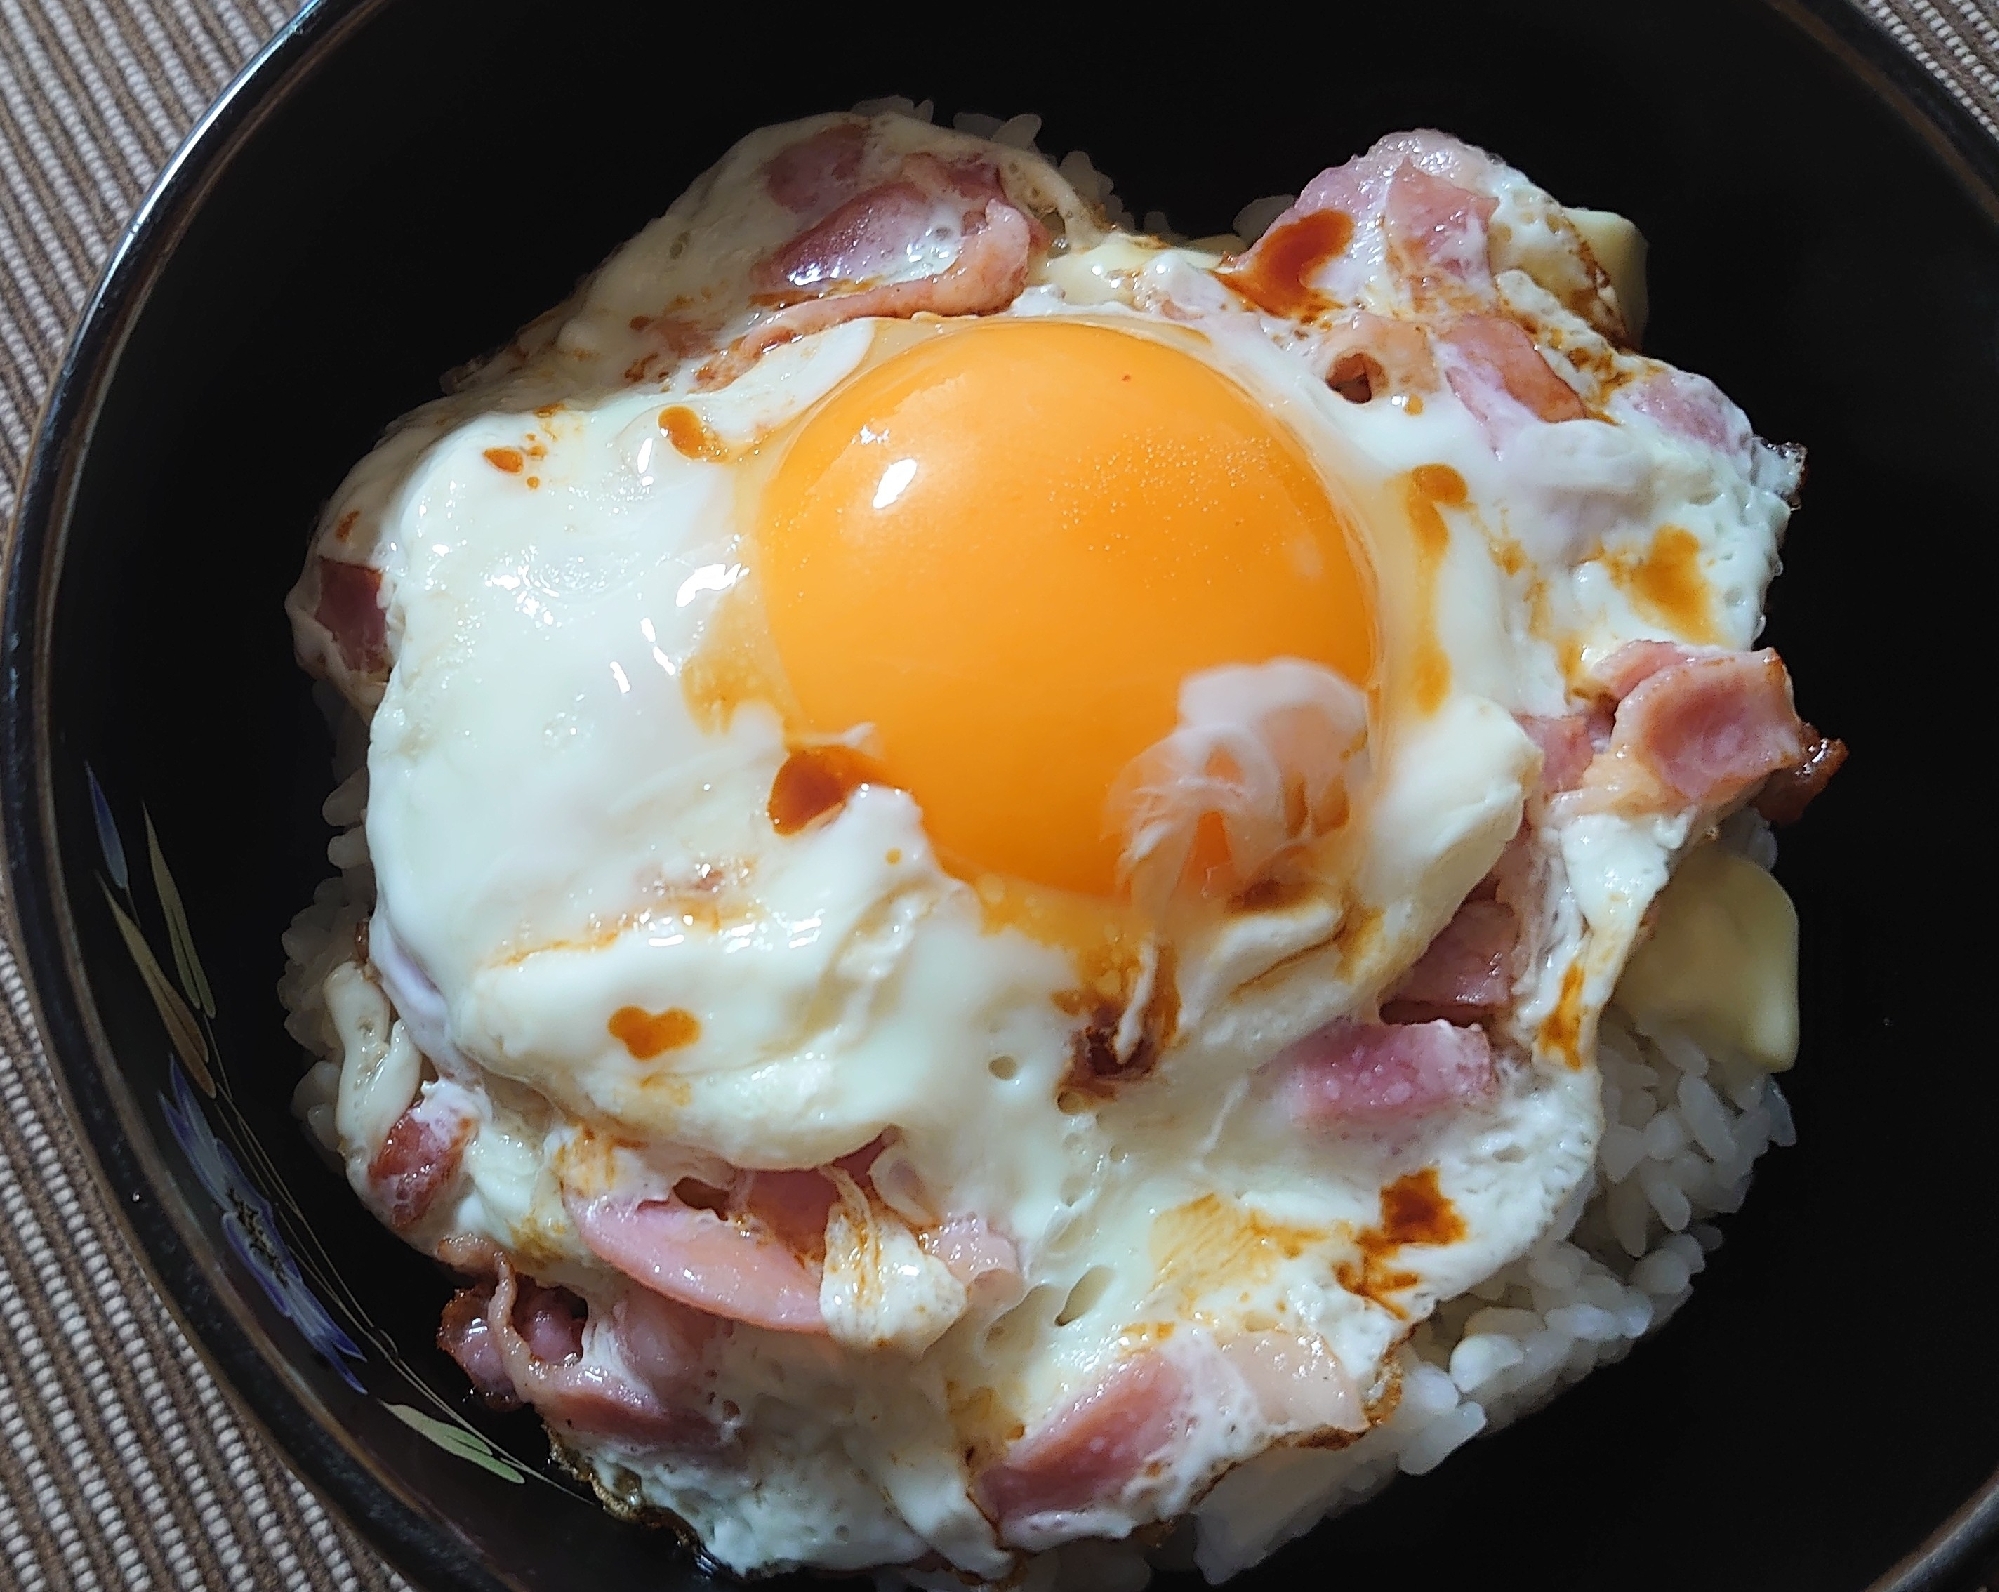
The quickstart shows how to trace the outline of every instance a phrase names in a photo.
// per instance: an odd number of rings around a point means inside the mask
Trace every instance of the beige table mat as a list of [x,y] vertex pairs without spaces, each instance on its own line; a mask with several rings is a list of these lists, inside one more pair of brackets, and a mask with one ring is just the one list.
[[[41,1589],[401,1588],[403,1584],[295,1478],[271,1447],[239,1421],[131,1258],[66,1120],[39,1045],[11,947],[0,949],[0,1457],[0,1588]],[[295,9],[294,0],[0,0],[0,524],[9,518],[37,416],[69,332],[122,226],[165,159],[219,89]],[[1999,137],[1999,0],[1864,0],[1864,8]]]

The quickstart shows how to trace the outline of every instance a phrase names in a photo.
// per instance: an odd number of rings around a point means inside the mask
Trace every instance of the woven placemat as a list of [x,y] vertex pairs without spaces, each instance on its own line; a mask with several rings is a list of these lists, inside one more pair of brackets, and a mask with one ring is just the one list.
[[[132,1259],[58,1103],[10,946],[0,944],[0,1456],[0,1585],[22,1589],[401,1588],[406,1585],[320,1503],[261,1437],[240,1422]],[[7,522],[38,414],[67,338],[118,233],[174,147],[225,83],[296,8],[290,0],[0,0],[0,523]],[[1863,8],[1999,138],[1999,0],[1864,0]]]

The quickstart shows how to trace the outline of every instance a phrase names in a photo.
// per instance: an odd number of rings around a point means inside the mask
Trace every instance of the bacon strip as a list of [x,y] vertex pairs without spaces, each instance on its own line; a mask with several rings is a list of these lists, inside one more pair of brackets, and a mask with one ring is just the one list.
[[[1226,277],[1253,284],[1279,282],[1287,291],[1266,307],[1281,315],[1357,301],[1364,283],[1374,276],[1384,254],[1420,287],[1452,282],[1455,296],[1486,301],[1491,292],[1484,223],[1491,201],[1477,191],[1494,173],[1494,163],[1480,151],[1435,131],[1419,130],[1385,136],[1361,156],[1319,173],[1249,251],[1232,263]],[[1299,262],[1279,261],[1310,234],[1300,225],[1310,218],[1335,215],[1343,218],[1341,247],[1315,250]],[[1247,296],[1259,304],[1270,295],[1252,290]]]
[[1467,900],[1396,987],[1381,1014],[1391,1026],[1440,1020],[1464,1025],[1489,1016],[1509,1002],[1514,978],[1514,963],[1521,923],[1511,908],[1493,898]]
[[1225,1339],[1218,1345],[1221,1358],[1235,1369],[1254,1394],[1262,1417],[1273,1428],[1290,1431],[1364,1432],[1369,1425],[1360,1389],[1324,1339],[1313,1333],[1260,1330]]
[[1018,1280],[1020,1271],[1017,1248],[1011,1240],[989,1227],[979,1215],[958,1215],[917,1233],[922,1249],[943,1263],[957,1280],[969,1287],[982,1278],[991,1277]]
[[1804,728],[1792,705],[1789,676],[1776,652],[1767,650],[1690,658],[1647,675],[1619,704],[1609,754],[1632,756],[1683,802],[1705,808],[1722,808],[1776,771],[1800,764],[1805,756]]
[[1411,1024],[1363,1023],[1341,1018],[1292,1045],[1272,1063],[1284,1071],[1283,1094],[1294,1118],[1314,1129],[1347,1124],[1374,1127],[1403,1123],[1447,1106],[1473,1104],[1488,1098],[1498,1087],[1489,1042],[1482,1029],[1456,1026],[1440,1020]]
[[844,121],[827,126],[776,153],[764,165],[761,176],[772,199],[786,209],[801,214],[824,211],[849,193],[859,172],[867,128],[863,121]]
[[496,1275],[498,1262],[502,1252],[499,1246],[486,1236],[468,1232],[451,1233],[437,1242],[433,1250],[434,1257],[452,1269],[470,1277],[488,1279]]
[[710,389],[728,384],[770,347],[864,317],[907,318],[923,312],[947,317],[993,313],[1012,303],[1026,285],[1035,232],[1030,219],[1006,201],[989,200],[980,218],[964,236],[957,258],[941,274],[828,295],[781,309],[753,328],[702,369],[699,384]]
[[632,1290],[614,1306],[613,1321],[620,1351],[628,1367],[654,1389],[688,1391],[698,1384],[706,1345],[723,1329],[716,1318],[688,1309],[647,1290]]
[[1591,669],[1591,677],[1614,704],[1620,702],[1648,678],[1662,670],[1706,656],[1721,656],[1717,650],[1692,648],[1669,642],[1642,640],[1624,644]]
[[571,1199],[569,1209],[585,1245],[601,1259],[661,1296],[727,1319],[781,1331],[822,1334],[827,1330],[819,1307],[820,1268],[757,1227],[670,1199],[629,1203],[602,1196],[587,1202]]
[[766,300],[787,304],[822,295],[832,289],[860,287],[882,278],[906,274],[925,257],[953,248],[979,221],[991,203],[1008,201],[995,166],[979,160],[946,161],[926,152],[906,157],[897,175],[850,198],[759,263],[752,272],[752,282]]
[[974,1483],[974,1498],[1002,1531],[1036,1515],[1082,1510],[1113,1499],[1175,1438],[1188,1390],[1185,1376],[1174,1362],[1156,1350],[1143,1350],[1119,1362],[1097,1384],[1009,1448],[1003,1461],[980,1472]]
[[1545,796],[1578,786],[1595,754],[1608,739],[1610,724],[1608,715],[1577,713],[1551,717],[1516,715],[1517,722],[1543,753],[1540,787]]
[[821,294],[835,284],[858,284],[908,263],[908,249],[935,225],[954,227],[963,223],[962,206],[955,202],[940,204],[939,197],[910,181],[900,180],[877,186],[853,197],[763,262],[752,275],[758,289],[788,302]]
[[731,1201],[731,1211],[749,1214],[795,1254],[815,1256],[823,1253],[826,1220],[838,1194],[833,1184],[816,1169],[756,1172],[747,1174],[737,1196]]
[[1398,263],[1408,275],[1425,284],[1439,278],[1468,283],[1481,281],[1491,276],[1487,256],[1488,224],[1497,206],[1496,199],[1471,191],[1405,160],[1388,183],[1383,214],[1384,225]]
[[1746,416],[1712,381],[1696,374],[1675,369],[1661,369],[1642,381],[1630,383],[1619,391],[1611,405],[1616,412],[1639,414],[1669,433],[1743,461],[1748,458],[1754,436]]
[[1463,187],[1481,182],[1495,170],[1493,161],[1481,151],[1449,135],[1428,129],[1416,129],[1384,136],[1362,154],[1337,167],[1325,169],[1307,184],[1295,205],[1272,225],[1299,214],[1326,208],[1340,208],[1359,219],[1379,214],[1386,200],[1390,179],[1409,166]]
[[529,1278],[518,1279],[518,1292],[512,1319],[533,1356],[541,1362],[562,1363],[582,1357],[587,1304],[568,1289],[544,1286]]
[[501,1410],[517,1407],[519,1400],[497,1338],[490,1329],[488,1314],[493,1289],[491,1284],[457,1290],[442,1312],[436,1337],[437,1346],[462,1367],[477,1392],[492,1406]]
[[[885,1134],[825,1167],[733,1173],[725,1187],[709,1187],[684,1178],[669,1199],[569,1198],[567,1207],[588,1249],[661,1297],[710,1315],[776,1330],[818,1334],[828,1331],[819,1304],[828,1217],[838,1197],[832,1171],[868,1187],[872,1168],[889,1139]],[[986,1235],[987,1252],[1001,1245],[1010,1264],[1012,1246],[996,1235]],[[954,1218],[983,1233],[977,1217]]]
[[399,1231],[422,1221],[441,1192],[456,1178],[464,1147],[476,1131],[477,1121],[459,1101],[436,1089],[425,1093],[394,1122],[366,1172],[386,1220]]
[[1798,764],[1771,774],[1754,802],[1757,811],[1772,824],[1785,825],[1799,821],[1806,809],[1846,761],[1849,752],[1842,741],[1823,737],[1808,724],[1803,727],[1806,747]]
[[1501,316],[1472,315],[1461,318],[1437,340],[1451,355],[1445,375],[1454,392],[1491,434],[1529,418],[1550,423],[1587,418],[1587,411],[1579,395],[1553,371],[1528,333],[1516,322]]
[[381,599],[382,573],[369,566],[321,557],[317,560],[319,594],[313,617],[335,641],[345,667],[357,674],[372,675],[383,672],[387,666],[386,615]]
[[638,1381],[587,1355],[580,1327],[574,1349],[559,1359],[543,1359],[516,1323],[517,1299],[529,1315],[529,1330],[546,1344],[554,1324],[537,1318],[552,1314],[552,1300],[572,1322],[574,1317],[559,1290],[539,1289],[530,1281],[525,1288],[504,1259],[487,1305],[486,1332],[498,1352],[514,1392],[554,1427],[611,1438],[644,1449],[713,1449],[720,1435],[705,1414],[667,1395],[687,1396],[689,1367],[677,1361],[682,1376],[670,1382]]

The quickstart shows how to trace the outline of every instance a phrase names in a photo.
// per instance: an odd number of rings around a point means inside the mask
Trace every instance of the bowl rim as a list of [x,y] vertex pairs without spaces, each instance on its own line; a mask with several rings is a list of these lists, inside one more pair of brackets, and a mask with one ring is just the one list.
[[[414,1583],[443,1592],[510,1592],[515,1583],[486,1564],[454,1523],[371,1467],[354,1443],[313,1416],[280,1355],[222,1275],[146,1130],[93,1006],[58,860],[48,707],[48,644],[74,497],[101,409],[131,335],[174,248],[208,195],[256,132],[353,34],[399,0],[308,0],[236,74],[167,161],[111,250],[47,392],[0,561],[0,851],[8,880],[0,901],[51,1071],[92,1177],[129,1249],[240,1419],[271,1442],[323,1501]],[[1999,228],[1999,139],[1856,0],[1755,0],[1806,37],[1924,142],[1978,209]],[[1941,1592],[1999,1544],[1999,1471],[1919,1544],[1873,1582],[1867,1592]]]

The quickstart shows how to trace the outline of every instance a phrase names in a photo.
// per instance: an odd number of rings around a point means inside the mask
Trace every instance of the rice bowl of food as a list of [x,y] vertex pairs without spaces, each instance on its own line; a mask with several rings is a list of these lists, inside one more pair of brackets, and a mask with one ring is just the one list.
[[1217,1581],[1399,1471],[1412,1473],[1623,1350],[1679,1307],[1764,1148],[1794,1138],[1776,1073],[1796,1059],[1796,914],[1769,874],[1772,817],[1796,820],[1846,755],[1797,716],[1782,660],[1753,644],[1802,468],[1704,379],[1639,355],[1643,242],[1621,217],[1567,209],[1499,159],[1439,132],[1394,133],[1213,240],[1142,231],[1084,155],[1042,157],[1031,116],[942,127],[904,100],[753,132],[561,305],[399,425],[330,498],[289,606],[299,651],[368,751],[329,801],[343,873],[292,926],[285,1004],[317,1056],[295,1106],[382,1221],[462,1274],[439,1339],[488,1399],[537,1409],[563,1458],[614,1507],[662,1512],[733,1571],[893,1568],[924,1583],[1062,1575],[1061,1550],[1159,1532]]
[[[283,1005],[303,1055],[258,1135],[291,1134],[323,1221],[341,1199],[432,1280],[394,1336],[442,1404],[383,1401],[476,1434],[502,1469],[550,1456],[563,1507],[669,1527],[722,1570],[872,1570],[891,1584],[1140,1585],[1149,1574],[1236,1577],[1332,1515],[1332,1533],[1448,1478],[1507,1427],[1698,1305],[1764,1151],[1796,1141],[1783,1075],[1816,1044],[1796,965],[1815,932],[1769,870],[1858,732],[1837,699],[1761,635],[1780,553],[1807,557],[1819,482],[1698,369],[1643,353],[1646,280],[1638,229],[1511,164],[1508,145],[1383,120],[1197,232],[1127,209],[1111,179],[1040,124],[875,100],[748,128],[555,308],[468,365],[371,447],[357,406],[284,607],[335,743],[329,879],[284,933]],[[99,782],[114,826],[133,797]]]

